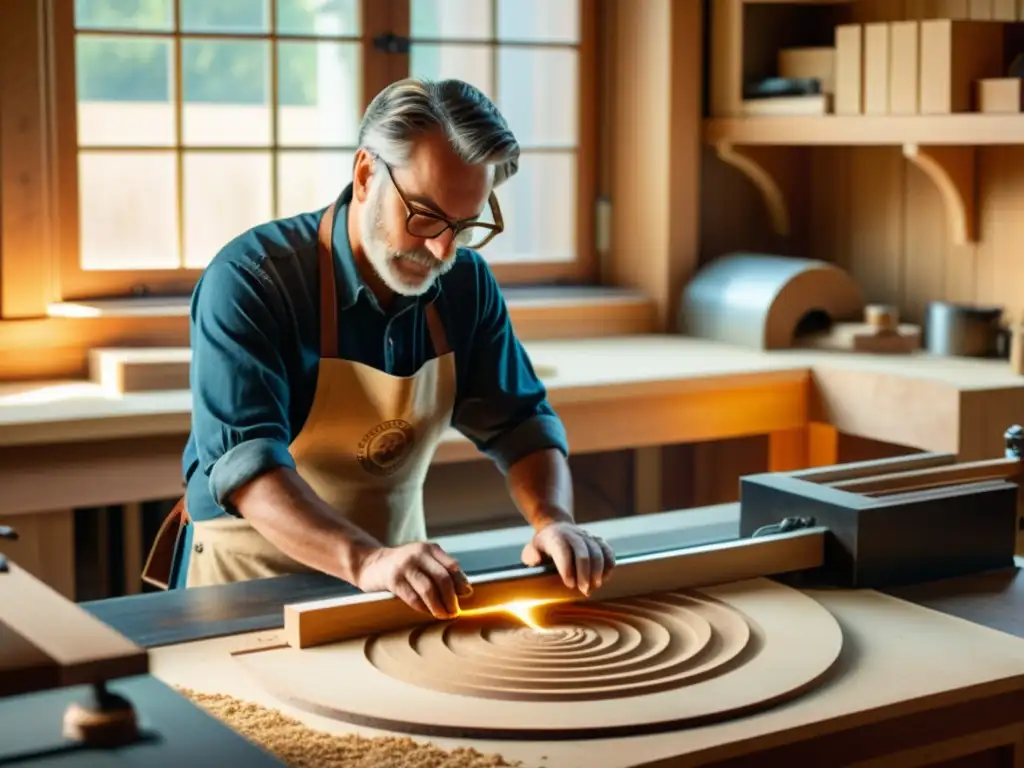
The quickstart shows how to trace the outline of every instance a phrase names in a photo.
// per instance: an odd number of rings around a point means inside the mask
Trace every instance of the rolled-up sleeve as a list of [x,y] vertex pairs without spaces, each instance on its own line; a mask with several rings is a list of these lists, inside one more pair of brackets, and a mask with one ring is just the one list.
[[468,356],[462,370],[452,425],[468,438],[504,472],[523,457],[540,450],[555,448],[567,456],[569,452],[567,436],[562,422],[548,402],[546,389],[535,373],[531,361],[514,332],[504,298],[491,272],[481,261],[477,266],[476,307],[475,329]]
[[266,471],[280,466],[295,467],[288,449],[290,443],[288,378],[282,354],[281,324],[275,317],[272,283],[255,265],[215,260],[202,276],[194,292],[191,311],[192,357],[190,376],[193,396],[192,427],[200,469],[208,479],[210,492],[215,502],[223,509],[234,492]]

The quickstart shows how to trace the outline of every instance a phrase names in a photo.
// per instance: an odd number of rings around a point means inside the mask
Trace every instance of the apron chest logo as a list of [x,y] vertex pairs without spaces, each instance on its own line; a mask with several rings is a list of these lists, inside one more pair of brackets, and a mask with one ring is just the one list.
[[411,424],[401,418],[386,421],[374,427],[359,442],[356,453],[357,460],[365,471],[378,476],[390,475],[399,469],[408,457],[415,442],[415,431]]

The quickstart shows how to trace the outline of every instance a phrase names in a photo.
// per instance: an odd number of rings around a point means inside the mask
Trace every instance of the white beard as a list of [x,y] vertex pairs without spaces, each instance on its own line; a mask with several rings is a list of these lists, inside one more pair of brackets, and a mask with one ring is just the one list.
[[[375,183],[363,212],[361,225],[364,252],[369,263],[385,285],[397,294],[405,296],[418,296],[424,294],[431,286],[436,278],[448,272],[454,265],[455,243],[452,244],[452,252],[444,262],[440,262],[424,248],[408,252],[401,252],[393,250],[388,242],[381,214],[383,186]],[[432,268],[430,274],[415,283],[410,283],[393,266],[397,259],[406,259],[420,265]]]

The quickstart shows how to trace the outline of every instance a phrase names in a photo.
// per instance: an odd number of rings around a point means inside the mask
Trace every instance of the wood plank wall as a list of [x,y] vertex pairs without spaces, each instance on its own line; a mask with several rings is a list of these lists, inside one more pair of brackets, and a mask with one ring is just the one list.
[[[938,190],[924,174],[903,158],[901,147],[867,147],[779,148],[772,151],[788,153],[792,163],[780,183],[787,191],[794,233],[786,239],[774,234],[761,196],[745,176],[720,161],[710,147],[703,150],[701,209],[701,265],[732,250],[803,255],[828,260],[848,270],[863,288],[869,301],[894,303],[909,322],[922,322],[929,301],[944,300],[1002,306],[1015,319],[1024,311],[1024,146],[980,147],[977,154],[980,242],[961,246],[951,243],[946,212]],[[690,464],[688,493],[679,488],[666,488],[670,505],[719,503],[737,498],[739,475],[766,469],[768,447],[763,437],[667,448],[666,464]],[[984,18],[1024,20],[1024,0],[861,0],[851,5],[852,21],[862,22],[938,18]],[[908,453],[907,448],[840,435],[840,462]]]

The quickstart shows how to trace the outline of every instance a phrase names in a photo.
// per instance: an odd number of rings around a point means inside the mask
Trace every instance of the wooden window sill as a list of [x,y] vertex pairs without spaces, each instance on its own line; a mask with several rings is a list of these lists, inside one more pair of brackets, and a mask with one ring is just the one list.
[[[619,306],[644,305],[649,302],[642,293],[623,288],[599,286],[542,286],[512,286],[501,289],[511,312],[526,308],[574,308],[585,310],[596,305]],[[85,301],[60,302],[49,305],[47,313],[50,318],[101,318],[177,317],[189,315],[190,297],[186,296],[129,298]]]
[[[174,296],[53,303],[48,308],[47,317],[0,321],[0,382],[88,378],[90,356],[93,350],[128,348],[187,348],[189,344],[189,296]],[[504,292],[516,333],[524,340],[541,340],[615,337],[659,332],[655,302],[642,293],[623,288],[591,286],[504,287]]]

